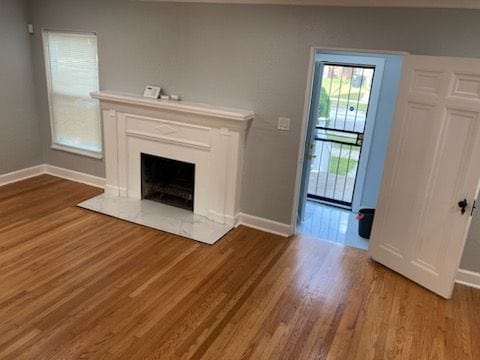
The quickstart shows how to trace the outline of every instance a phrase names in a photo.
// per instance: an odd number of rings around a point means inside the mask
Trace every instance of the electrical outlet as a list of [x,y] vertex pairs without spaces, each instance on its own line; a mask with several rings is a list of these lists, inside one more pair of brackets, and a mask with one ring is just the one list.
[[288,131],[290,128],[290,118],[283,117],[279,117],[278,120],[277,124],[277,128],[280,130]]

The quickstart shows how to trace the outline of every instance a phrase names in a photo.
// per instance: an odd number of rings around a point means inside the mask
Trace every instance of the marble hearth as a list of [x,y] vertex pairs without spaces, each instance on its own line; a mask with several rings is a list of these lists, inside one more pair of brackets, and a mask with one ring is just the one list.
[[[100,100],[101,105],[105,140],[106,184],[105,194],[78,204],[84,208],[207,243],[212,244],[234,227],[239,211],[245,139],[249,124],[254,116],[253,112],[191,103],[155,100],[132,95],[109,92],[92,93],[92,97]],[[187,163],[195,164],[195,175],[193,212],[153,201],[141,199],[141,154],[146,154]]]
[[196,215],[192,212],[187,210],[149,200],[141,200],[104,194],[78,204],[78,206],[89,210],[101,213],[141,225],[160,230],[188,238],[208,244],[213,244],[220,239],[233,228],[227,224],[220,224],[210,220],[203,216]]

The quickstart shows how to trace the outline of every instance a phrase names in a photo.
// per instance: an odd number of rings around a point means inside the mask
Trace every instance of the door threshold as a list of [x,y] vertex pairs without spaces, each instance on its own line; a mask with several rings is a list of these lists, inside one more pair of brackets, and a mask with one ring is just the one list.
[[352,207],[350,206],[340,204],[326,201],[324,200],[307,197],[306,201],[310,201],[323,204],[324,205],[330,206],[343,209],[346,210],[352,211]]

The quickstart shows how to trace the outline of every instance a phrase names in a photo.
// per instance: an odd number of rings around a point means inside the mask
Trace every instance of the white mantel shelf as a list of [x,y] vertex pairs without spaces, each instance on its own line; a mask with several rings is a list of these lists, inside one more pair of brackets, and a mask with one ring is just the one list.
[[143,107],[152,109],[165,110],[190,114],[199,115],[224,119],[232,121],[244,122],[248,122],[254,118],[255,114],[251,111],[229,108],[198,103],[193,103],[181,101],[159,100],[146,98],[138,95],[108,91],[92,92],[90,96],[103,102],[123,104]]

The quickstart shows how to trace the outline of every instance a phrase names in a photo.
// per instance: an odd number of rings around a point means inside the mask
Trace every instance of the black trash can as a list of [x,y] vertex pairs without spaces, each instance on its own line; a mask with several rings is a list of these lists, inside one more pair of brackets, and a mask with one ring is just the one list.
[[370,238],[373,223],[375,211],[375,209],[370,209],[366,208],[368,209],[360,209],[357,218],[359,223],[358,232],[361,237],[368,239]]

